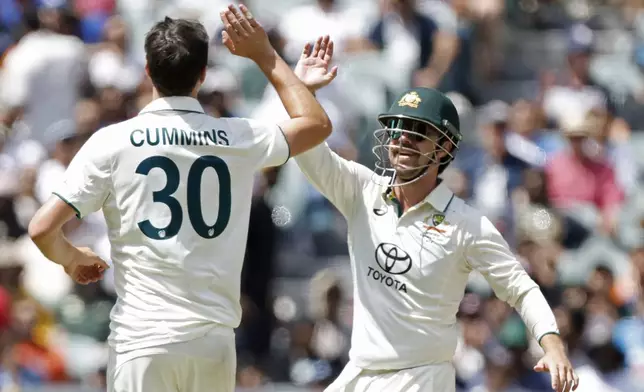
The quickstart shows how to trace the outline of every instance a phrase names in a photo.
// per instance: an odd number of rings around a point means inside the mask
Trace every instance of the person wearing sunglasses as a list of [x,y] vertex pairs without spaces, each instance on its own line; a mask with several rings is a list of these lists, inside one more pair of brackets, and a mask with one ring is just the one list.
[[[324,143],[295,158],[303,173],[314,186],[337,207],[347,220],[354,300],[353,328],[348,364],[325,392],[400,392],[405,391],[446,392],[455,391],[455,370],[452,364],[459,332],[456,315],[471,272],[476,270],[486,278],[497,296],[516,309],[533,337],[539,342],[546,353],[533,369],[550,373],[552,388],[559,392],[577,389],[579,380],[569,360],[552,311],[537,284],[530,278],[490,220],[456,196],[439,177],[453,160],[462,138],[458,113],[449,98],[436,89],[416,88],[402,93],[378,119],[382,127],[374,132],[376,143],[372,150],[378,159],[374,170],[339,157]],[[329,69],[333,46],[330,42],[325,51],[305,49],[294,71],[312,92],[333,81]]]

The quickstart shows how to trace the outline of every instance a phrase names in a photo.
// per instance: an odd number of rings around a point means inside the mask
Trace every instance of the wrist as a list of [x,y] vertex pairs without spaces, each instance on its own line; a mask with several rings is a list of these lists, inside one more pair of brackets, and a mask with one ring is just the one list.
[[53,232],[49,235],[38,239],[34,239],[34,242],[44,256],[51,261],[65,268],[66,268],[72,264],[78,253],[78,249],[65,239],[65,238],[61,230]]
[[252,60],[263,70],[269,69],[273,68],[276,62],[278,56],[275,50],[271,46],[271,49],[252,57]]
[[539,345],[543,348],[545,352],[558,351],[565,351],[565,347],[563,342],[558,333],[553,331],[545,334],[539,339]]

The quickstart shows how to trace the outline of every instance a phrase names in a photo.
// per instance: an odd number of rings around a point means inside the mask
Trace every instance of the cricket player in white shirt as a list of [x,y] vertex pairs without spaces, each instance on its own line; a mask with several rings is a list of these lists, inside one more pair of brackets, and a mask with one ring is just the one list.
[[[579,381],[568,358],[552,312],[538,286],[523,269],[498,231],[489,220],[452,193],[437,176],[451,163],[461,138],[458,113],[449,98],[435,89],[419,88],[407,91],[395,100],[389,111],[378,117],[383,128],[375,132],[377,143],[373,151],[379,158],[375,172],[355,162],[347,161],[331,151],[325,143],[295,158],[302,171],[315,187],[329,199],[347,219],[349,247],[354,286],[354,319],[349,363],[338,378],[325,392],[395,392],[402,391],[447,392],[455,390],[455,371],[451,362],[455,353],[458,332],[456,316],[471,271],[477,270],[487,279],[497,296],[515,308],[546,353],[533,369],[551,374],[552,388],[558,392],[576,390]],[[329,81],[323,78],[329,61],[320,61],[321,54],[314,55],[305,50],[295,72],[313,92]]]
[[[233,329],[240,324],[240,280],[248,228],[254,174],[265,167],[276,166],[324,141],[332,130],[327,115],[311,93],[273,49],[264,30],[244,6],[231,6],[220,14],[225,27],[223,42],[233,54],[251,59],[256,63],[276,89],[291,118],[279,124],[264,124],[238,118],[214,118],[207,115],[195,97],[205,78],[209,44],[209,37],[201,23],[167,18],[153,26],[146,38],[147,73],[154,84],[154,100],[133,119],[98,130],[84,145],[70,164],[63,183],[30,222],[29,235],[45,256],[63,267],[75,282],[85,284],[99,280],[108,265],[89,249],[73,247],[64,236],[62,226],[75,216],[81,219],[94,211],[102,210],[107,222],[118,298],[111,315],[110,356],[108,366],[108,392],[234,391],[236,359]],[[315,51],[321,51],[328,43],[328,37],[317,41]]]

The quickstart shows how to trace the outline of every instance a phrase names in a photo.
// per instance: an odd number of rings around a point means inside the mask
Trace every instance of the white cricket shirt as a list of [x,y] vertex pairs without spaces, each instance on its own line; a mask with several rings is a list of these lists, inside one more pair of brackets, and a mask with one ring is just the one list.
[[240,321],[240,279],[247,237],[254,173],[263,167],[282,165],[289,157],[288,144],[279,127],[238,118],[214,118],[206,115],[197,100],[189,97],[170,97],[154,100],[132,119],[99,130],[84,144],[67,169],[64,181],[55,193],[75,209],[79,219],[101,208],[108,226],[117,302],[112,311],[110,343],[117,353],[191,340],[203,336],[216,326],[236,328]]
[[392,370],[451,361],[455,352],[459,332],[456,316],[471,270],[477,270],[487,279],[497,296],[516,308],[535,338],[557,330],[554,316],[537,285],[523,269],[500,234],[489,220],[456,196],[442,183],[421,202],[399,217],[395,203],[387,197],[387,189],[373,181],[375,173],[358,163],[347,161],[335,154],[324,144],[294,158],[305,175],[346,217],[348,224],[348,239],[354,287],[354,318],[350,358],[358,367],[376,370]]

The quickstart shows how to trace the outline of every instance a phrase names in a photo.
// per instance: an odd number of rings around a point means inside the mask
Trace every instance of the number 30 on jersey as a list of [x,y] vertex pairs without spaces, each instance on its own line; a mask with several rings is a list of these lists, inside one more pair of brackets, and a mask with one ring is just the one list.
[[[198,158],[190,167],[187,178],[187,211],[190,222],[195,232],[202,237],[209,239],[215,238],[221,234],[228,224],[231,212],[231,184],[230,173],[227,165],[221,158],[209,155]],[[152,198],[154,202],[166,204],[171,213],[171,219],[167,226],[162,228],[155,227],[149,220],[138,222],[138,226],[144,235],[154,240],[167,240],[177,235],[183,223],[184,212],[180,203],[173,195],[178,189],[180,182],[180,171],[175,162],[164,156],[153,156],[141,161],[136,170],[136,174],[148,175],[152,169],[157,168],[163,170],[167,178],[166,186],[162,189],[153,193]],[[219,179],[219,208],[216,222],[210,226],[203,220],[201,194],[202,176],[207,167],[215,170]]]

